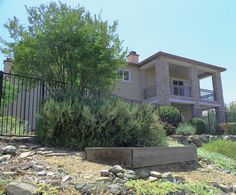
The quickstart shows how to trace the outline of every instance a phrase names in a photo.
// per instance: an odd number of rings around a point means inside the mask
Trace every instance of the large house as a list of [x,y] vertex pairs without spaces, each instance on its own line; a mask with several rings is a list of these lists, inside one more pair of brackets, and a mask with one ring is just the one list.
[[[215,109],[217,119],[217,123],[221,123],[225,122],[224,102],[223,95],[221,77],[221,73],[227,69],[221,67],[178,56],[160,51],[140,62],[139,60],[139,56],[136,52],[132,51],[127,55],[127,64],[126,68],[120,71],[121,79],[117,84],[114,94],[122,97],[128,99],[140,102],[147,102],[160,105],[172,105],[178,108],[182,113],[186,121],[190,120],[194,117],[201,117],[204,110]],[[201,89],[200,86],[200,79],[212,76],[212,82],[213,90]]]
[[[215,109],[218,123],[223,123],[225,120],[224,104],[221,79],[221,73],[227,69],[186,58],[162,52],[159,52],[140,62],[139,61],[139,56],[133,50],[127,57],[127,66],[122,70],[119,73],[122,79],[117,84],[114,93],[116,95],[135,102],[142,103],[147,102],[160,105],[172,105],[178,108],[183,115],[186,121],[190,120],[194,117],[200,117],[203,110]],[[8,73],[12,73],[12,66],[10,58],[4,61],[4,74],[10,81],[19,85],[17,99],[12,103],[5,107],[5,116],[12,116],[22,121],[26,121],[28,125],[27,130],[35,129],[36,122],[37,106],[41,98],[43,89],[39,80],[28,78],[28,82],[34,82],[36,87],[32,89],[31,86],[21,85],[20,81],[25,79],[24,77],[14,76]],[[200,89],[200,84],[199,80],[211,76],[212,76],[212,80],[213,90]]]

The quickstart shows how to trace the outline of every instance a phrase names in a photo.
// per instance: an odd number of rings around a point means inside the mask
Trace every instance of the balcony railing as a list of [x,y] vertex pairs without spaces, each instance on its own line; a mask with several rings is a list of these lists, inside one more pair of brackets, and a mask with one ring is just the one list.
[[191,97],[191,87],[189,86],[187,86],[173,85],[171,83],[170,88],[170,93],[171,95],[182,96],[187,97]]
[[144,91],[144,99],[151,98],[151,97],[155,97],[157,94],[157,87],[156,86],[152,86],[150,87],[149,87],[145,89],[144,89],[143,93]]
[[204,89],[200,89],[200,98],[201,100],[205,100],[214,101],[215,100],[214,97],[214,91],[212,90]]

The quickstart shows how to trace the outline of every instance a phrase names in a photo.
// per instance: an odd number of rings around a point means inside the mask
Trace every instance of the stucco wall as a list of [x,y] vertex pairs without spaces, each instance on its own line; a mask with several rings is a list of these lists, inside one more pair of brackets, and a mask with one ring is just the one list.
[[130,70],[131,78],[131,82],[124,82],[120,81],[116,83],[115,89],[113,94],[117,95],[118,96],[130,99],[139,100],[141,100],[140,83],[140,78],[139,80],[140,75],[138,67],[135,65],[127,65],[126,69]]
[[146,84],[146,88],[152,87],[152,86],[156,85],[155,69],[155,68],[154,66],[150,68],[145,71],[145,78]]

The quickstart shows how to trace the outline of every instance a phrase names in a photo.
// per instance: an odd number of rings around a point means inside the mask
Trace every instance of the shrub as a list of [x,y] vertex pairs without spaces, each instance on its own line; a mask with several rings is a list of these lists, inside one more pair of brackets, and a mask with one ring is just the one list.
[[227,123],[227,128],[225,132],[227,134],[232,135],[236,135],[236,122],[230,122],[232,123]]
[[155,108],[150,105],[132,105],[115,98],[103,98],[105,99],[92,101],[84,99],[77,99],[76,101],[68,100],[61,101],[49,100],[42,106],[38,117],[37,134],[40,141],[46,145],[63,146],[73,148],[84,149],[84,147],[107,146],[113,147],[126,146],[164,146],[166,137],[163,129],[163,125],[159,122]]
[[194,118],[191,120],[191,124],[196,128],[196,134],[203,134],[207,132],[207,127],[205,121],[199,118]]
[[196,133],[196,128],[190,124],[188,123],[181,123],[176,130],[176,134],[181,135],[192,135]]
[[235,154],[236,148],[236,142],[223,140],[216,140],[214,141],[213,141],[203,145],[202,148],[208,151],[222,154],[223,155],[227,156],[235,160],[236,160],[236,152]]
[[172,106],[160,106],[159,111],[159,116],[162,122],[171,124],[172,125],[176,127],[177,127],[182,120],[182,117],[180,111],[176,108]]

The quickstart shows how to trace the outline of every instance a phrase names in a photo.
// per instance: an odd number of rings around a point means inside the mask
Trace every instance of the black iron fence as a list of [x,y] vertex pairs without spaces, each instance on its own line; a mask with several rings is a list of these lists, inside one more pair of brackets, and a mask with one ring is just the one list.
[[36,117],[39,110],[39,106],[44,99],[50,96],[59,87],[65,86],[59,82],[48,83],[41,79],[24,76],[15,74],[5,73],[0,70],[0,135],[16,135],[21,136],[30,135],[34,135],[37,123]]

